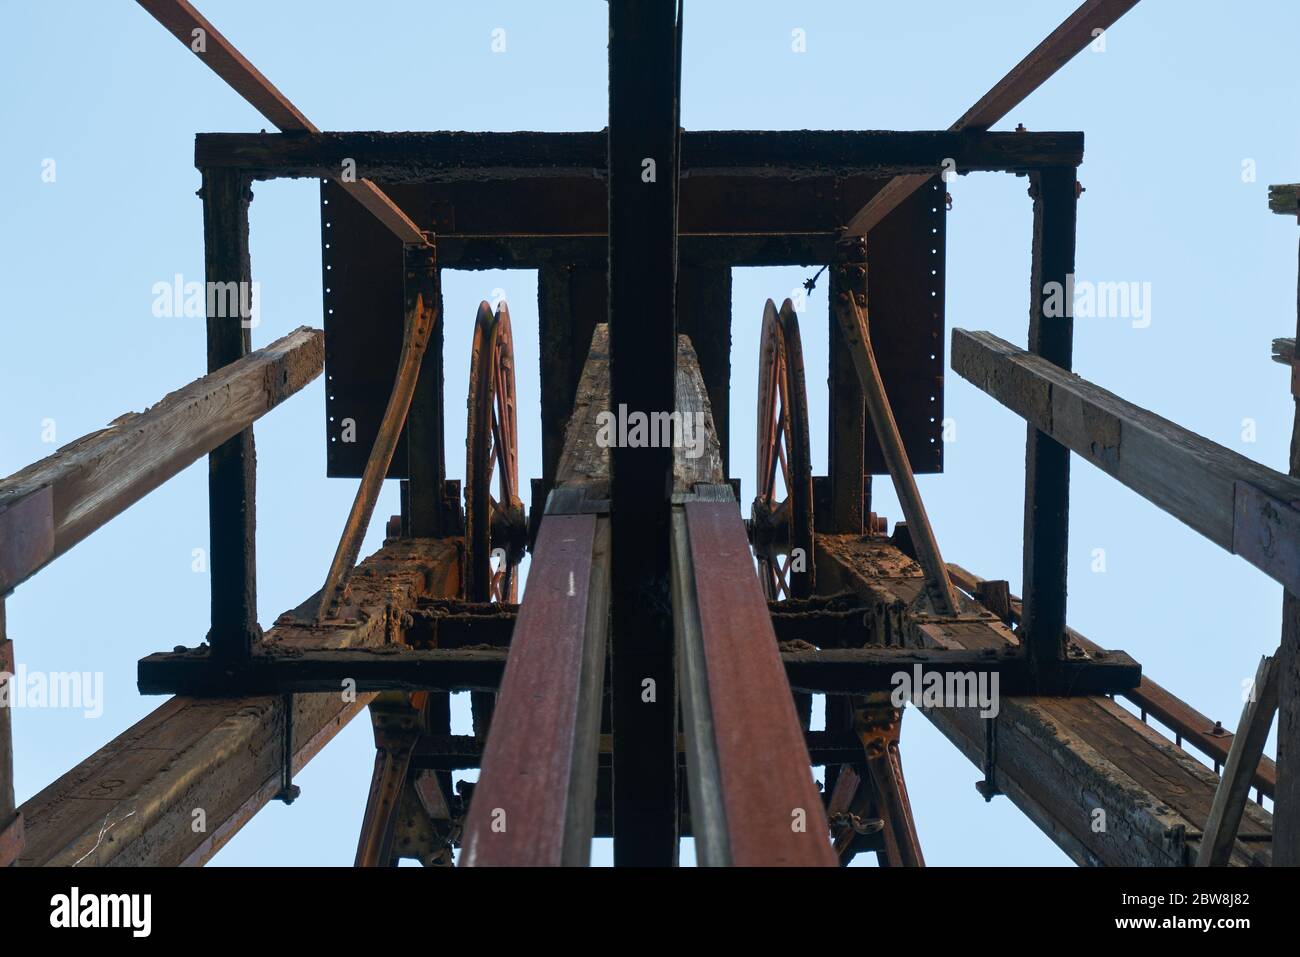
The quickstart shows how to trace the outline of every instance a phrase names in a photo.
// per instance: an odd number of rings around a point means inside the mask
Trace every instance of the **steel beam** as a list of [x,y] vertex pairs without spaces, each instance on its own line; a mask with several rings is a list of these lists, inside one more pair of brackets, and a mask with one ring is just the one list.
[[404,306],[406,314],[421,326],[429,328],[429,339],[422,356],[406,424],[407,485],[405,534],[414,538],[435,537],[453,532],[446,518],[443,496],[446,476],[444,438],[443,324],[438,320],[442,313],[441,287],[437,253],[432,245],[408,245],[403,247],[404,265]]
[[[1024,615],[1021,631],[1029,656],[1035,662],[1044,693],[1057,690],[1064,656],[1069,534],[1069,449],[1030,424],[1027,428],[1025,484],[1023,573],[1024,589]],[[1073,288],[1077,202],[1076,180],[1073,169],[1061,169],[1031,174],[1034,215],[1028,350],[1068,372],[1072,363],[1073,331],[1073,303],[1063,301]]]
[[547,515],[541,524],[525,597],[511,641],[511,647],[465,828],[461,863],[466,866],[522,865],[535,866],[585,865],[589,862],[595,817],[596,779],[609,607],[609,519],[589,514]]
[[[984,131],[1004,117],[1070,60],[1096,39],[1097,33],[1108,28],[1136,4],[1139,0],[1087,0],[950,127],[951,132]],[[865,236],[893,210],[924,184],[940,168],[932,167],[929,174],[911,175],[894,178],[851,219],[846,229],[847,236]],[[959,161],[955,170],[965,171]]]
[[[558,189],[568,180],[604,177],[608,170],[607,136],[602,132],[315,132],[307,133],[199,133],[195,142],[195,165],[204,168],[219,166],[236,168],[255,178],[336,177],[346,159],[355,161],[357,174],[390,184],[541,180]],[[950,158],[964,171],[1024,172],[1049,166],[1078,166],[1083,156],[1083,134],[1076,132],[1009,133],[933,131],[690,131],[681,133],[681,166],[683,178],[741,177],[771,181],[775,187],[784,180],[824,176],[881,178],[905,171],[934,176]]]
[[833,866],[836,860],[826,837],[828,830],[823,805],[809,773],[809,758],[789,687],[783,674],[767,607],[753,569],[743,523],[735,501],[690,501],[674,509],[673,548],[673,602],[692,819],[698,859],[704,866]]
[[[650,0],[617,0],[609,4],[609,277],[610,409],[625,408],[648,415],[674,411],[677,343],[675,324],[679,142],[679,4]],[[673,481],[672,448],[619,446],[611,449],[612,655],[614,854],[616,865],[671,865],[677,860],[676,706],[669,587],[670,492]]]
[[880,373],[872,346],[870,332],[864,311],[851,291],[843,290],[835,306],[841,332],[856,369],[869,415],[909,529],[919,562],[925,571],[935,609],[942,615],[957,615],[960,609],[959,600],[952,586],[919,491]]
[[[256,581],[256,456],[252,424],[208,454],[211,625],[207,638],[215,655],[232,664],[247,660],[253,643],[262,636],[257,620]],[[204,170],[200,193],[203,205],[205,271],[208,290],[234,290],[233,294],[207,296],[207,372],[214,373],[252,352],[253,297],[249,248],[249,207],[252,197],[249,178],[236,172]]]
[[839,319],[842,298],[849,295],[862,308],[866,308],[868,291],[865,242],[859,241],[837,244],[835,262],[831,265],[829,282],[828,469],[830,509],[826,517],[817,516],[817,524],[829,532],[860,534],[864,532],[870,507],[870,477],[865,474],[866,410],[861,381],[855,368],[853,355]]
[[[282,131],[318,133],[318,129],[205,18],[186,0],[138,0],[141,6],[197,56],[245,100]],[[341,164],[324,175],[335,179],[405,243],[423,243],[425,237],[415,224],[377,187],[367,179],[347,180],[342,178],[343,168]]]

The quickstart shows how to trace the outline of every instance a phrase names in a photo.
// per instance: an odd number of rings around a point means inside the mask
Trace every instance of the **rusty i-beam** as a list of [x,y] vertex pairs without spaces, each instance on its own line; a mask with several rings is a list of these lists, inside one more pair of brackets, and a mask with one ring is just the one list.
[[[954,132],[971,129],[986,130],[1004,117],[1075,56],[1137,4],[1138,0],[1086,0],[1050,34],[955,122],[949,129]],[[929,177],[924,175],[896,176],[851,218],[845,230],[846,237],[865,236],[892,211],[924,185]]]
[[[609,282],[610,408],[650,415],[673,412],[676,375],[676,295],[681,1],[623,0],[609,4]],[[617,446],[611,451],[611,585],[614,856],[616,865],[672,865],[678,852],[676,728],[677,720],[669,566],[672,448]]]

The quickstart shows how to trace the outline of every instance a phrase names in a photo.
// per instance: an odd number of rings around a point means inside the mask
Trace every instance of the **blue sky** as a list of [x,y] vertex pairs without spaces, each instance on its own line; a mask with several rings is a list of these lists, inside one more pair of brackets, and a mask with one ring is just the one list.
[[[1111,390],[1274,468],[1285,469],[1293,408],[1285,369],[1269,361],[1270,339],[1295,332],[1296,223],[1266,211],[1267,184],[1296,181],[1297,128],[1277,119],[1294,101],[1293,3],[1265,0],[1246,6],[1146,0],[1107,33],[1105,52],[1086,51],[996,127],[1085,131],[1077,263],[1081,280],[1151,282],[1151,325],[1141,329],[1122,319],[1076,320],[1075,370]],[[0,277],[6,296],[0,371],[0,474],[7,474],[204,373],[203,320],[153,316],[153,283],[202,276],[201,214],[192,151],[196,131],[260,131],[266,122],[132,2],[4,0],[0,68],[10,92],[0,105],[7,146],[0,153]],[[204,0],[200,9],[321,129],[597,130],[607,123],[604,2],[275,2]],[[938,0],[925,4],[693,0],[687,5],[682,125],[692,129],[944,129],[1073,9],[1075,0]],[[152,651],[200,642],[206,631],[208,578],[191,570],[192,549],[207,546],[206,479],[198,463],[22,586],[8,601],[9,633],[29,670],[104,672],[104,714],[32,709],[15,712],[17,793],[22,801],[162,702],[135,693],[135,660]],[[1097,642],[1131,652],[1154,678],[1211,716],[1235,725],[1243,682],[1278,641],[1280,587],[1076,458],[1071,515],[1070,623]],[[257,423],[259,612],[264,626],[319,587],[356,485],[324,477],[321,380]],[[946,410],[957,426],[944,475],[918,479],[946,557],[986,576],[1020,581],[1024,424],[994,401],[949,373]],[[947,252],[947,323],[1025,342],[1031,213],[1024,178],[978,173],[952,183]],[[972,787],[981,774],[915,712],[904,720],[904,761],[923,846],[930,864],[1055,864],[1067,859],[1003,798],[986,805]],[[369,728],[356,721],[300,777],[302,800],[267,808],[216,859],[216,863],[350,864],[373,757]],[[252,268],[263,292],[259,347],[298,325],[322,324],[317,185],[309,180],[257,184],[252,211]],[[463,475],[463,405],[473,307],[498,287],[506,291],[516,332],[522,474],[540,474],[535,274],[518,272],[446,275],[447,459],[452,478]],[[757,334],[764,299],[788,296],[810,269],[738,269],[733,282],[732,468],[752,492]],[[816,471],[825,471],[825,282],[809,297],[804,332]],[[377,547],[397,489],[386,489],[363,554]],[[900,513],[887,482],[877,481],[877,510],[895,521]],[[806,31],[806,53],[791,50],[792,30]],[[490,49],[495,28],[505,29],[505,52]],[[1092,571],[1094,549],[1105,549],[1106,571]],[[55,160],[55,182],[41,179],[44,160]],[[57,442],[41,441],[51,419]]]

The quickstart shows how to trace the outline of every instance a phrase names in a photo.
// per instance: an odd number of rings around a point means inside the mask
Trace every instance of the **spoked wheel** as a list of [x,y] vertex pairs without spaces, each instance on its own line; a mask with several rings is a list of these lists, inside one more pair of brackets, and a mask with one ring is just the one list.
[[487,302],[479,303],[471,360],[468,411],[465,495],[466,504],[467,596],[472,601],[515,602],[517,594],[517,570],[527,542],[523,506],[518,494],[518,442],[513,343],[508,308],[503,302],[494,316]]
[[813,545],[813,496],[807,403],[802,352],[797,316],[788,298],[778,311],[770,299],[765,305],[761,333],[758,399],[757,477],[758,491],[751,514],[753,544],[763,588],[769,600],[810,597],[814,590]]

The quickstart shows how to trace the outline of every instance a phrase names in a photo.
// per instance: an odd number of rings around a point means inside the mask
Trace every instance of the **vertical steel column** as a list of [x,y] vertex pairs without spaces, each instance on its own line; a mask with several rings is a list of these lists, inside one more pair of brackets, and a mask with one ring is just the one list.
[[408,322],[425,322],[432,330],[422,359],[411,407],[407,417],[407,466],[408,484],[406,533],[412,537],[435,537],[444,533],[442,517],[445,474],[444,429],[443,326],[439,320],[442,309],[440,279],[435,246],[404,245],[404,299]]
[[[257,620],[255,550],[255,482],[256,462],[253,430],[251,426],[209,454],[209,570],[211,585],[211,628],[207,637],[214,657],[228,666],[249,660],[252,643],[262,636]],[[205,168],[202,172],[202,185],[207,303],[207,371],[211,373],[251,352],[251,324],[252,296],[248,213],[252,196],[250,180],[238,171]]]
[[[1058,688],[1064,656],[1064,633],[1066,617],[1069,475],[1069,450],[1031,425],[1027,428],[1025,517],[1024,522],[1024,603],[1020,635],[1035,666],[1040,691],[1051,693]],[[1071,301],[1075,256],[1077,194],[1074,168],[1055,168],[1031,174],[1031,192],[1034,204],[1030,318],[1028,350],[1067,370],[1071,369],[1073,326]]]
[[1245,704],[1208,816],[1195,863],[1196,867],[1227,866],[1230,861],[1253,779],[1260,762],[1278,703],[1278,679],[1275,657],[1264,657],[1259,664],[1249,699]]
[[[675,310],[678,154],[678,33],[674,17],[679,5],[661,0],[611,0],[609,7],[609,250],[611,407],[649,415],[674,410],[676,357]],[[669,587],[669,545],[671,526],[672,448],[617,447],[612,450],[612,645],[614,829],[615,865],[672,865],[678,857],[676,707],[673,659],[673,634]]]
[[818,526],[831,532],[863,534],[865,526],[864,501],[868,493],[869,481],[864,472],[865,428],[866,416],[864,395],[851,353],[837,314],[837,303],[841,294],[851,294],[861,309],[867,308],[865,239],[860,237],[837,245],[837,261],[830,269],[829,302],[829,424],[828,467],[831,509],[828,521],[818,518]]

